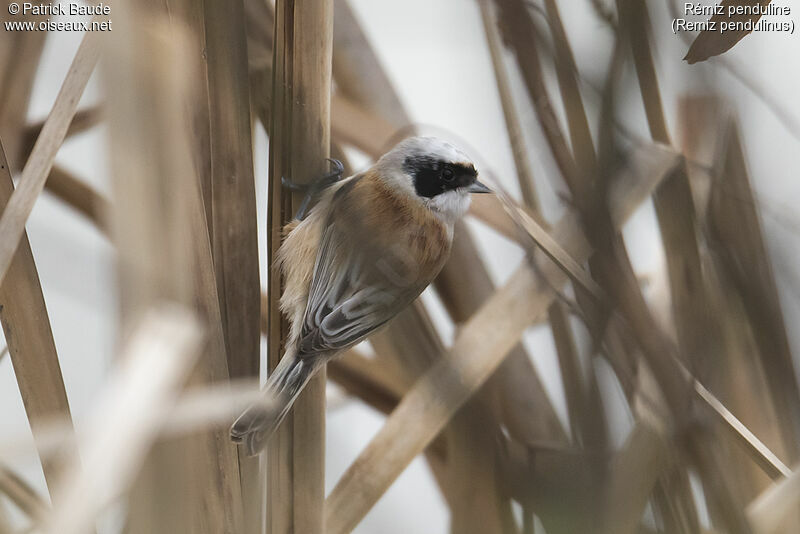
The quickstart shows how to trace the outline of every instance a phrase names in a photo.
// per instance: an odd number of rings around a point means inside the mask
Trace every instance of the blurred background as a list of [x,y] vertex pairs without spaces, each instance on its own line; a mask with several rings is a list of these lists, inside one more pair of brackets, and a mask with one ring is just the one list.
[[[738,124],[741,145],[795,369],[800,348],[800,269],[800,217],[796,206],[800,195],[800,112],[799,40],[796,35],[764,31],[747,36],[724,55],[691,65],[683,60],[695,35],[673,35],[670,2],[648,2],[650,42],[666,122],[675,150],[699,159],[709,157],[701,139],[718,137],[732,115]],[[450,138],[476,160],[480,173],[520,203],[524,202],[479,2],[460,0],[407,0],[403,2],[348,0],[350,9],[413,124],[423,133]],[[71,413],[78,433],[97,402],[119,347],[120,306],[114,246],[93,222],[47,191],[39,197],[26,226],[49,315]],[[616,40],[615,28],[600,15],[609,14],[615,24],[623,24],[613,2],[559,1],[561,19],[574,57],[577,79],[597,147],[604,142],[600,107]],[[357,534],[431,533],[452,531],[452,511],[424,457],[418,455],[354,529]],[[553,224],[575,206],[548,143],[513,51],[505,46],[500,51],[526,153],[541,208],[539,221]],[[676,339],[666,259],[654,201],[645,199],[621,228],[626,248],[648,306],[670,339]],[[325,460],[325,485],[327,494],[384,424],[386,416],[329,379]],[[576,313],[569,317],[582,373],[595,379],[607,426],[608,451],[624,448],[635,419],[613,366],[596,354],[590,333]],[[30,454],[0,459],[46,500],[48,492],[9,356],[0,359],[0,437],[27,441]],[[67,138],[54,162],[106,196],[113,199],[108,126],[102,121],[89,130]],[[79,32],[49,32],[36,73],[26,121],[33,124],[46,119],[83,37]],[[548,322],[526,328],[522,339],[557,419],[571,437],[575,450],[581,448],[566,396],[559,356]],[[614,100],[615,131],[622,151],[650,142],[651,135],[633,63],[625,51]],[[474,215],[465,222],[493,284],[501,287],[526,258],[526,248]],[[268,136],[253,112],[253,151],[260,267],[265,290],[267,270]],[[565,132],[569,121],[561,101],[552,51],[557,45],[548,30],[545,2],[533,1],[523,3],[539,31],[544,88],[553,96],[553,110]],[[421,298],[446,348],[452,345],[459,331],[437,291],[430,287]],[[687,470],[696,516],[702,531],[729,532],[709,511],[694,467]],[[80,100],[79,110],[104,103],[103,59]],[[699,103],[687,113],[686,99],[711,97],[726,106],[730,115],[718,115],[713,124],[696,124],[708,109]],[[125,521],[125,505],[105,510],[97,527],[102,534],[118,533]],[[344,141],[343,150],[355,172],[370,165],[371,154]],[[645,507],[642,531],[669,532],[651,505]],[[0,494],[0,506],[12,525],[25,526],[29,519]],[[790,466],[795,460],[773,432],[758,435]],[[525,512],[517,499],[512,499],[512,514],[523,529]],[[716,365],[729,365],[721,358],[702,370],[705,377],[714,376]],[[112,5],[111,20],[123,15],[119,3]],[[14,42],[5,31],[0,46],[9,47]],[[756,495],[769,484],[766,478],[756,483]],[[367,343],[359,349],[367,356],[376,352]],[[747,424],[753,413],[739,413],[729,406]],[[262,340],[261,359],[266,362],[266,342]],[[720,384],[722,398],[733,386]],[[90,20],[77,17],[52,17],[56,20]],[[254,37],[248,32],[252,64]],[[766,424],[784,425],[771,415]],[[245,8],[245,18],[261,12]],[[497,6],[490,2],[489,11],[497,17]],[[13,170],[24,163],[10,161]],[[7,48],[0,55],[15,54]]]

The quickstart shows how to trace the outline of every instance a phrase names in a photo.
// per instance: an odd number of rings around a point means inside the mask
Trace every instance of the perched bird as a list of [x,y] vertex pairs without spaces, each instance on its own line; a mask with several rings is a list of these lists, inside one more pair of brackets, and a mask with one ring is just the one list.
[[361,341],[389,321],[413,301],[439,273],[449,256],[455,223],[464,215],[470,205],[470,193],[489,193],[489,189],[478,180],[476,168],[466,155],[449,143],[430,137],[413,137],[403,141],[382,157],[369,169],[337,183],[322,192],[319,201],[302,221],[295,220],[285,227],[285,238],[277,254],[277,263],[286,285],[279,304],[290,324],[284,356],[269,378],[265,387],[266,402],[250,406],[231,427],[231,439],[244,445],[248,454],[257,454],[286,415],[300,392],[323,363]]

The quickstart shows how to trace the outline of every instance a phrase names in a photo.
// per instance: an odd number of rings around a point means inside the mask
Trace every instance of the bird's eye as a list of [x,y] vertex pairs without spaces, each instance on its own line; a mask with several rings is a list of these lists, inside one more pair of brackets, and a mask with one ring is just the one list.
[[452,169],[447,167],[442,170],[442,177],[445,181],[449,182],[453,180],[454,178],[454,173]]

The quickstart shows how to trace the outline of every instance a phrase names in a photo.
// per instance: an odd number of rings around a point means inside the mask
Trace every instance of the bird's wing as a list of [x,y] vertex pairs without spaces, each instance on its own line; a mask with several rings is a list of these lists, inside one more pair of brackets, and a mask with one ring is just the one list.
[[[298,348],[299,357],[308,357],[314,354],[337,352],[356,344],[392,318],[419,295],[431,279],[405,244],[408,240],[408,220],[404,220],[402,210],[389,211],[390,218],[383,217],[381,221],[370,220],[367,213],[374,212],[374,199],[366,198],[356,179],[339,189],[332,200],[329,214],[321,238]],[[366,208],[371,202],[373,210]]]

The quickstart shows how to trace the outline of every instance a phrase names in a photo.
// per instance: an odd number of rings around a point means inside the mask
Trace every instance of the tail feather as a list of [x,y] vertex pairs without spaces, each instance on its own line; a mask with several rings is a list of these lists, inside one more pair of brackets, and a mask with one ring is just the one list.
[[265,400],[249,407],[233,424],[230,431],[231,439],[244,447],[247,454],[251,456],[256,455],[263,449],[274,432],[287,415],[297,397],[316,371],[317,366],[307,359],[302,359],[287,355],[281,361],[269,378],[264,389]]

